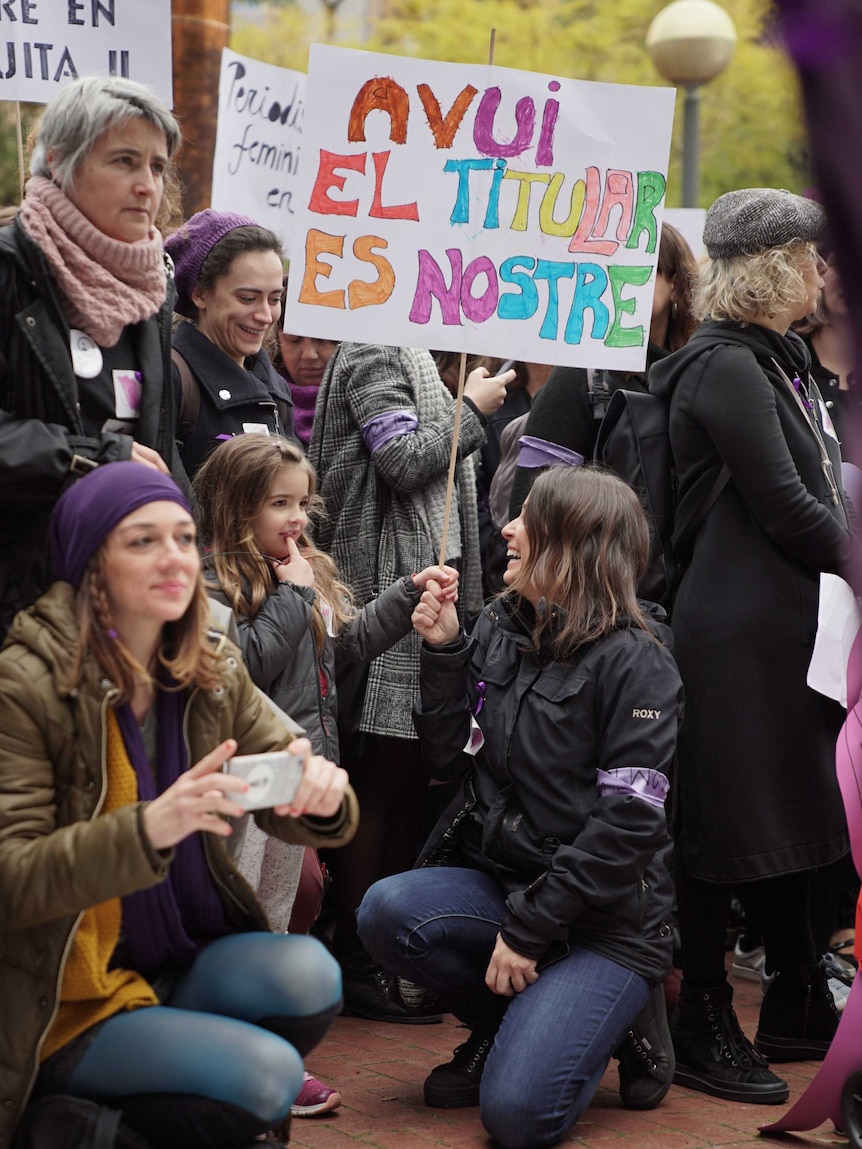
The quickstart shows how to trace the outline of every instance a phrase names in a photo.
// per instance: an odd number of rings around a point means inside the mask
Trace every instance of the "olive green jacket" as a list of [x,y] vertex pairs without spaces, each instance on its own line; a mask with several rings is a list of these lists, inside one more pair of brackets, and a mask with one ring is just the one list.
[[[143,833],[141,802],[98,817],[106,796],[106,713],[117,693],[93,661],[85,664],[77,687],[69,682],[77,634],[74,593],[67,583],[57,583],[27,611],[17,614],[0,657],[0,1149],[7,1149],[37,1072],[41,1044],[55,1014],[63,969],[81,913],[96,904],[160,883],[169,871],[171,855],[154,851]],[[293,739],[253,685],[236,648],[215,632],[212,639],[224,659],[224,684],[209,692],[191,690],[183,721],[192,764],[229,737],[237,740],[241,755],[282,749]],[[231,923],[241,930],[269,929],[265,914],[253,891],[237,871],[233,859],[241,827],[228,838],[203,834],[207,862]],[[318,847],[342,845],[353,837],[359,819],[356,797],[350,789],[338,814],[330,819],[276,817],[270,809],[255,816],[261,828],[284,841]]]

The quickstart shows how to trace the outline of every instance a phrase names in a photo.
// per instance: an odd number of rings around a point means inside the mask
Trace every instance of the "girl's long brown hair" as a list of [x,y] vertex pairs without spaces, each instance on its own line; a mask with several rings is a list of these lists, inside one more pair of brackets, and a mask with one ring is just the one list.
[[546,631],[553,636],[551,647],[555,660],[566,661],[584,644],[595,641],[624,623],[652,633],[637,599],[636,586],[648,563],[650,540],[647,519],[635,491],[613,473],[593,466],[559,467],[549,469],[537,478],[521,512],[530,548],[507,592],[521,594],[528,588],[534,588],[547,600],[547,609],[537,612],[532,638],[533,649],[539,650]]
[[[216,448],[195,475],[194,485],[202,543],[212,551],[212,562],[218,582],[239,618],[253,619],[278,584],[270,558],[261,553],[254,536],[254,522],[263,509],[273,482],[283,467],[299,466],[309,478],[309,511],[322,512],[322,502],[316,494],[316,473],[299,446],[283,439],[252,433],[237,436]],[[320,653],[326,640],[326,625],[321,606],[321,599],[331,607],[336,634],[355,614],[351,590],[340,580],[334,561],[315,547],[306,530],[297,539],[298,548],[312,567],[316,593],[312,606],[312,628],[316,650]]]
[[[78,681],[86,652],[90,652],[103,672],[120,689],[119,701],[129,701],[133,696],[136,685],[152,681],[154,676],[132,656],[114,629],[104,569],[104,542],[88,564],[77,593],[79,636],[71,675],[73,683]],[[211,690],[222,683],[223,665],[209,637],[211,622],[209,604],[202,577],[198,574],[194,595],[184,615],[175,622],[165,624],[158,652],[158,662],[176,682],[178,688],[198,687],[204,690]]]

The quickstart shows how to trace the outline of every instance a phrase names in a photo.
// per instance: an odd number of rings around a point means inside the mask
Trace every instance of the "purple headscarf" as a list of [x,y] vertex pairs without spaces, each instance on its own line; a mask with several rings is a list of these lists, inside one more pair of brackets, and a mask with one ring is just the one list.
[[106,464],[95,469],[69,487],[55,504],[50,523],[50,543],[53,566],[56,577],[70,583],[77,591],[88,563],[112,529],[129,514],[143,505],[159,501],[174,501],[191,514],[191,510],[185,495],[171,478],[141,463],[125,461]]

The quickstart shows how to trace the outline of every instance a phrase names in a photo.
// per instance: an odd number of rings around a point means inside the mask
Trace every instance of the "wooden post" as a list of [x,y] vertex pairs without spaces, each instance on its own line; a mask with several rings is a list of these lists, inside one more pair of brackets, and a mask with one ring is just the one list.
[[19,175],[19,194],[20,201],[23,201],[26,178],[23,137],[23,130],[21,108],[20,102],[16,100],[16,134]]
[[184,209],[186,217],[210,205],[218,107],[218,87],[222,49],[227,46],[229,34],[229,0],[172,0],[173,82],[175,112],[182,127],[184,142],[180,157],[180,177],[185,187]]
[[[460,355],[459,374],[452,444],[451,446],[444,509],[442,534],[439,553],[439,565],[445,565],[449,523],[454,484],[463,402],[466,368],[466,352],[461,351]],[[488,64],[493,65],[496,29],[492,28],[490,36]]]

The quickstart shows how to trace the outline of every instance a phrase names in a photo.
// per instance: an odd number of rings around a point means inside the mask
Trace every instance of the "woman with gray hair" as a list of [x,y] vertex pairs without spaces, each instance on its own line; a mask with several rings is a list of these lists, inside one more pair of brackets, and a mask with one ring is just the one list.
[[[852,544],[841,485],[839,448],[811,373],[809,353],[790,325],[812,311],[823,286],[823,263],[814,244],[825,223],[820,205],[785,191],[747,188],[720,196],[707,213],[704,239],[711,261],[703,276],[696,307],[703,322],[687,345],[652,368],[649,388],[670,403],[670,439],[678,477],[680,520],[694,524],[686,539],[675,539],[683,571],[673,611],[676,654],[686,691],[686,711],[679,742],[675,800],[678,899],[684,978],[672,1028],[677,1061],[676,1082],[728,1100],[767,1104],[786,1101],[788,1086],[770,1070],[766,1058],[779,1062],[824,1057],[839,1021],[823,964],[815,955],[810,919],[810,874],[848,852],[848,835],[835,773],[835,741],[843,719],[840,705],[808,688],[806,677],[817,627],[820,574],[840,571]],[[740,1030],[726,979],[724,941],[733,886],[742,886],[746,906],[761,921],[765,948],[765,994],[753,1045]]]
[[26,195],[14,222],[0,231],[0,482],[4,511],[0,532],[0,639],[16,611],[31,604],[51,583],[46,544],[48,517],[57,498],[75,479],[106,462],[130,458],[184,480],[174,444],[173,411],[169,393],[170,336],[173,290],[156,224],[170,163],[180,144],[180,130],[171,112],[146,87],[123,78],[87,77],[62,88],[44,112],[32,156]]

